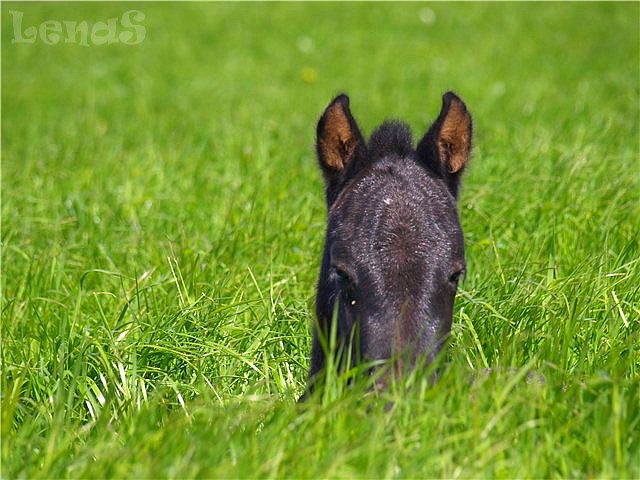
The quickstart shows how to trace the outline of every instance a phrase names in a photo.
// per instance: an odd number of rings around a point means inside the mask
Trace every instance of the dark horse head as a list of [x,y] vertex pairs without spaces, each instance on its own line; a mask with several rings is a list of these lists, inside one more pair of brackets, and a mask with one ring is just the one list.
[[317,153],[325,181],[328,212],[328,225],[316,301],[317,322],[314,333],[310,373],[310,390],[314,385],[316,375],[326,365],[327,343],[333,320],[338,344],[343,352],[349,350],[349,364],[370,360],[399,359],[398,365],[412,367],[421,356],[429,362],[438,352],[451,329],[454,300],[459,278],[465,271],[463,236],[458,217],[456,202],[461,175],[468,162],[471,148],[472,121],[464,103],[452,92],[444,94],[441,113],[415,148],[407,124],[387,121],[377,128],[366,143],[349,108],[349,98],[345,95],[337,96],[327,107],[317,126]]

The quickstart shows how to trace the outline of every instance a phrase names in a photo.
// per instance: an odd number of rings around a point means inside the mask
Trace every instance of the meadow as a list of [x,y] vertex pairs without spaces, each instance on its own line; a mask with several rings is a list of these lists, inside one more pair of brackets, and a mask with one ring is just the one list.
[[[2,2],[2,163],[1,478],[541,478],[640,478],[640,3],[506,3],[432,4],[24,3]],[[301,406],[295,402],[305,388],[315,290],[325,225],[324,187],[314,154],[315,127],[319,115],[335,93],[348,92],[353,112],[367,134],[386,117],[406,119],[418,139],[437,115],[443,92],[452,89],[463,98],[474,116],[475,146],[471,165],[465,176],[459,207],[466,243],[467,273],[458,293],[451,337],[437,364],[441,380],[429,386],[419,372],[379,394],[369,392],[365,378],[348,387],[343,377],[330,377],[324,394]],[[130,10],[144,13],[145,38],[138,44],[17,43],[14,18],[21,11],[22,30],[50,21],[105,22]]]

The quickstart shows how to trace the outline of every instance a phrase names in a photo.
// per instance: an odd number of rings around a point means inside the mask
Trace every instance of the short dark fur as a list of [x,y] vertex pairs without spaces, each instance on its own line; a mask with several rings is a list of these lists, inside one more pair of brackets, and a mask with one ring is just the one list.
[[[317,134],[318,159],[325,178],[328,213],[328,223],[316,301],[317,324],[314,331],[309,378],[309,392],[313,389],[318,373],[324,368],[326,357],[320,339],[328,337],[335,307],[337,302],[337,333],[340,346],[352,348],[352,361],[400,358],[412,366],[421,355],[430,360],[436,355],[450,331],[458,278],[465,268],[463,237],[456,206],[460,177],[467,164],[471,147],[471,117],[464,104],[455,94],[448,92],[443,97],[442,112],[414,150],[410,128],[401,122],[386,122],[376,129],[367,145],[349,109],[349,98],[342,94],[331,102],[318,123]],[[355,344],[348,344],[350,338],[355,338]]]

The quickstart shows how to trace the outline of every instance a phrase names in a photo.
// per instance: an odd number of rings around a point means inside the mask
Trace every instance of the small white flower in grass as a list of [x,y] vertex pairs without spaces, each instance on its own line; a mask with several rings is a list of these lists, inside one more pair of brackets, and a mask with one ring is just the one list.
[[419,12],[419,17],[421,22],[427,25],[431,25],[435,22],[436,18],[436,15],[434,11],[430,8],[424,8]]
[[492,87],[491,92],[492,96],[496,97],[500,97],[504,95],[506,91],[506,87],[504,83],[502,82],[496,82]]
[[314,49],[314,43],[312,39],[310,37],[306,36],[302,36],[298,38],[297,43],[298,49],[303,53],[307,53],[305,54],[311,53]]

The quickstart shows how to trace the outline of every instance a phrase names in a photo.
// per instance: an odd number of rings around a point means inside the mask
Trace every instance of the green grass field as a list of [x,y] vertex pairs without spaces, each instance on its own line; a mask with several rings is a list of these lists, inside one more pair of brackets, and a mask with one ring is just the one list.
[[[283,477],[640,478],[640,69],[640,4],[221,4],[187,3],[21,4],[2,2],[2,478]],[[305,405],[295,404],[305,385],[316,278],[319,267],[325,219],[322,181],[313,152],[316,119],[335,93],[348,91],[353,111],[367,134],[387,116],[407,119],[418,137],[439,112],[441,94],[451,88],[463,97],[475,118],[475,148],[459,207],[466,240],[468,274],[459,291],[450,343],[438,363],[442,379],[430,387],[417,375],[376,396],[368,392],[366,379],[347,389],[343,378],[332,378],[323,396]],[[104,22],[134,8],[144,12],[146,36],[140,45],[14,44],[14,11],[23,12],[22,29],[50,20]]]

